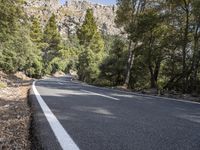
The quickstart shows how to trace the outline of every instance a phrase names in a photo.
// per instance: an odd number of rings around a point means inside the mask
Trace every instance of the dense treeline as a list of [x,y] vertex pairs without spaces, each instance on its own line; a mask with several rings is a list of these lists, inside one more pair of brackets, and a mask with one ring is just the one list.
[[156,0],[158,1],[144,0],[118,0],[118,6],[116,20],[116,25],[124,30],[124,36],[112,38],[115,40],[111,44],[111,48],[109,51],[105,51],[104,59],[100,65],[100,73],[97,80],[97,83],[104,83],[110,85],[121,85],[136,89],[153,88],[157,89],[176,90],[185,93],[200,93],[200,87],[199,85],[200,81],[199,72],[200,50],[199,44],[200,32],[200,0],[174,0],[172,1],[168,0],[164,1]]
[[120,0],[116,1],[118,6],[116,14],[115,22],[118,27],[122,29],[123,33],[117,36],[110,36],[105,34],[101,34],[95,21],[92,10],[88,9],[86,13],[85,20],[82,25],[77,31],[76,35],[70,35],[67,40],[63,40],[59,33],[56,20],[56,16],[52,14],[45,26],[41,25],[39,17],[28,18],[23,9],[23,0],[0,0],[0,69],[7,72],[23,71],[29,76],[38,78],[44,75],[54,73],[61,70],[67,72],[71,69],[78,71],[79,79],[91,83],[101,85],[116,86],[120,85],[129,88],[138,90],[150,88],[180,91],[184,93],[200,93],[200,69],[199,65],[200,61],[200,1],[198,0]]
[[[200,89],[199,84],[199,71],[200,49],[199,45],[200,27],[200,0],[168,0],[164,1],[132,0],[118,0],[118,6],[116,23],[119,27],[123,27],[128,36],[129,44],[128,51],[129,51],[124,85],[136,88],[139,84],[139,87],[162,88],[171,90],[173,89],[184,92],[199,92]],[[138,71],[142,74],[137,75]]]
[[70,63],[68,58],[76,58],[78,51],[76,46],[67,46],[66,43],[62,39],[58,30],[56,19],[56,16],[52,13],[48,21],[45,25],[45,27],[42,27],[40,18],[39,16],[31,17],[29,19],[23,7],[26,1],[22,0],[0,0],[0,69],[8,73],[13,73],[17,71],[23,71],[27,75],[31,77],[39,78],[47,74],[51,74],[55,72],[60,70],[64,71]]

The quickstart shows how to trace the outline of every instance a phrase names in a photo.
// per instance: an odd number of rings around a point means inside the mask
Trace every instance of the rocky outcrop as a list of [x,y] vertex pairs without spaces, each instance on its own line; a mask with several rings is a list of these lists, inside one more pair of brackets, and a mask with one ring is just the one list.
[[52,13],[55,13],[57,17],[58,25],[61,35],[66,38],[75,33],[76,33],[77,28],[83,23],[86,11],[88,8],[93,9],[95,18],[100,31],[105,34],[114,35],[118,34],[121,32],[120,31],[116,26],[114,22],[115,14],[116,10],[116,6],[107,6],[99,4],[94,4],[88,1],[84,0],[68,0],[65,5],[60,5],[59,0],[28,0],[26,6],[25,6],[27,13],[30,17],[32,16],[36,16],[36,15],[40,17],[43,25],[47,22]]
[[27,14],[30,18],[33,17],[39,17],[41,20],[42,25],[44,26],[48,20],[52,13],[58,14],[57,13],[58,10],[61,6],[59,2],[59,0],[26,0],[25,7],[24,5],[25,10],[27,13]]

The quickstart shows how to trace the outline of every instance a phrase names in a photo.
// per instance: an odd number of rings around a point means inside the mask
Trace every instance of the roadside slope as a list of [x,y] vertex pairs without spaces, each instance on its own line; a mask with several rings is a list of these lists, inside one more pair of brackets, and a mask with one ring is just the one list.
[[30,85],[32,81],[24,75],[22,73],[18,73],[14,75],[7,75],[1,72],[0,73],[0,82],[7,86],[5,87],[0,89],[0,149],[4,150],[11,149],[19,149],[28,150],[30,145],[29,138],[29,129],[30,113],[29,108],[27,102],[27,94],[30,87]]

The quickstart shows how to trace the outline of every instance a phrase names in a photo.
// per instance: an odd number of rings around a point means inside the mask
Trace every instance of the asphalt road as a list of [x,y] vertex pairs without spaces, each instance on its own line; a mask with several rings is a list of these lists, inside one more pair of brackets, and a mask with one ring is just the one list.
[[[47,106],[52,112],[45,112],[39,104],[34,89],[30,93],[30,102],[32,107],[33,117],[32,129],[33,139],[34,140],[32,149],[40,149],[55,150],[66,149],[73,150],[77,149],[84,150],[200,150],[200,105],[198,104],[171,100],[125,92],[110,89],[95,87],[89,85],[71,81],[71,77],[62,77],[58,78],[55,78],[40,80],[35,83],[35,87]],[[71,145],[71,148],[63,148],[62,144]],[[65,130],[69,137],[66,134],[62,135]]]

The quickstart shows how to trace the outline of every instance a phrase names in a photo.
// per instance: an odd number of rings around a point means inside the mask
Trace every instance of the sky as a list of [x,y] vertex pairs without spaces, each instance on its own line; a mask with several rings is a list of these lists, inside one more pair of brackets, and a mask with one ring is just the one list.
[[[91,2],[96,3],[102,4],[105,5],[112,5],[116,3],[116,0],[90,0]],[[61,3],[64,4],[66,0],[60,0]]]

